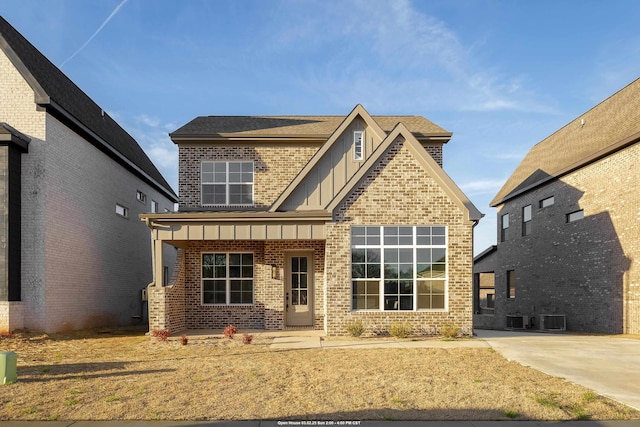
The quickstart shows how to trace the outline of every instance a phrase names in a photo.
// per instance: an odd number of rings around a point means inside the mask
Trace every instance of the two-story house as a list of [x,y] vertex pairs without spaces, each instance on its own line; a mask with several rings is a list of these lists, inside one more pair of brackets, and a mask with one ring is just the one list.
[[[130,324],[145,316],[141,290],[151,281],[151,246],[147,227],[138,220],[138,214],[153,211],[173,210],[178,197],[134,139],[103,110],[5,20],[0,16],[0,334],[22,328],[41,330],[48,332],[97,326]],[[166,251],[165,267],[170,261],[171,251]]]
[[[475,327],[504,328],[527,327],[548,330],[566,330],[606,333],[640,333],[640,181],[640,78],[569,123],[534,146],[525,157],[493,200],[491,205],[498,209],[497,248],[492,248],[477,257],[474,267],[476,283]],[[494,276],[495,312],[483,306],[481,281],[485,275]]]
[[[229,324],[242,328],[281,329],[289,327],[310,327],[323,330],[330,335],[344,335],[349,324],[361,320],[369,333],[384,333],[393,321],[410,322],[416,333],[435,334],[443,324],[454,324],[470,335],[472,326],[472,234],[481,214],[442,169],[442,148],[452,134],[421,116],[371,116],[360,104],[346,116],[198,117],[169,135],[179,148],[179,212],[140,215],[150,228],[154,244],[155,283],[149,286],[150,329],[168,329],[173,333],[187,329],[221,328]],[[167,244],[180,248],[172,284],[162,287],[160,263]]]

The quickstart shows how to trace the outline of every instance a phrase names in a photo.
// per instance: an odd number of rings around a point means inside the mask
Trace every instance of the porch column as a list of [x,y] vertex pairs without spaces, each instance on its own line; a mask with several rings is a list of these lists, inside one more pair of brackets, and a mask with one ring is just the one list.
[[163,265],[163,241],[154,239],[154,245],[153,268],[153,275],[154,283],[156,287],[160,288],[164,285],[163,280],[164,276]]

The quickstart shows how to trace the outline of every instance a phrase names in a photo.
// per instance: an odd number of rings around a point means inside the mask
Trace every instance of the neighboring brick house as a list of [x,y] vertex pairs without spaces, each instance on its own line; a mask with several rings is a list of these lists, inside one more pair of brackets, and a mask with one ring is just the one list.
[[[151,330],[167,328],[173,333],[186,329],[221,328],[231,323],[240,328],[281,329],[289,327],[310,327],[323,330],[330,335],[344,335],[349,324],[361,319],[369,333],[384,333],[393,321],[409,321],[416,333],[435,334],[443,324],[455,324],[467,334],[472,332],[472,228],[482,216],[442,169],[442,148],[452,134],[420,116],[371,116],[359,104],[348,116],[231,117],[199,117],[169,135],[179,148],[179,213],[140,215],[150,227],[155,246],[155,259],[161,259],[167,243],[181,249],[172,284],[164,288],[159,280],[148,288]],[[161,277],[160,265],[156,264],[155,278]]]
[[507,326],[552,329],[605,333],[640,333],[640,176],[640,78],[577,118],[532,148],[493,200],[491,205],[498,208],[497,250],[477,259],[474,268],[477,283],[481,273],[495,272],[495,313],[491,315],[480,307],[475,308],[474,327],[503,328]]
[[132,137],[7,22],[0,16],[0,333],[22,328],[42,330],[47,332],[111,324],[130,324],[133,318],[144,317],[141,292],[152,279],[150,258],[151,246],[147,228],[138,221],[137,214],[153,210],[172,210],[177,196]]

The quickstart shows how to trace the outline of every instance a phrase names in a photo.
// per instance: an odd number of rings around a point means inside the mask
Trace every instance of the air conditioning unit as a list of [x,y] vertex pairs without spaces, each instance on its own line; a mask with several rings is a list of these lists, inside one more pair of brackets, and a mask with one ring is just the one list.
[[506,315],[506,329],[511,330],[526,329],[529,325],[529,320],[528,316],[524,315]]
[[566,331],[566,315],[552,314],[541,314],[539,316],[540,320],[539,322],[540,330],[547,331]]

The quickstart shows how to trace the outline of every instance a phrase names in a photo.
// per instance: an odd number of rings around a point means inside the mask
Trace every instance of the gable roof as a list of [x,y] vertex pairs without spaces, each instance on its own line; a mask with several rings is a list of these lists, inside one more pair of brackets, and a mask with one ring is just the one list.
[[374,132],[381,141],[385,136],[385,132],[373,119],[364,108],[362,105],[358,104],[342,121],[338,127],[334,129],[332,134],[318,151],[313,156],[272,205],[269,210],[273,212],[277,211],[303,180],[318,163],[340,136],[355,119],[359,117],[366,123],[370,130]]
[[412,153],[427,172],[459,207],[467,213],[469,220],[479,221],[484,215],[479,211],[462,191],[427,152],[403,123],[398,123],[381,144],[376,149],[361,168],[354,174],[343,188],[329,205],[326,209],[332,211],[338,207],[342,202],[353,190],[363,178],[367,175],[395,140],[401,135],[405,140],[405,145]]
[[[232,139],[276,139],[281,140],[292,139],[316,139],[322,141],[330,137],[345,120],[345,116],[202,116],[196,118],[170,134],[171,139],[176,143],[180,141],[204,139],[208,140],[215,139],[227,140]],[[390,132],[399,121],[405,123],[417,139],[436,140],[440,142],[447,142],[452,134],[422,116],[370,116],[384,132]]]
[[640,78],[625,87],[534,146],[528,153],[491,202],[494,207],[510,199],[548,182],[585,166],[625,147],[640,141]]
[[170,186],[136,141],[77,86],[58,68],[52,63],[0,15],[0,49],[4,52],[35,92],[35,102],[89,140],[93,144],[166,195],[170,200],[177,201],[177,196]]

